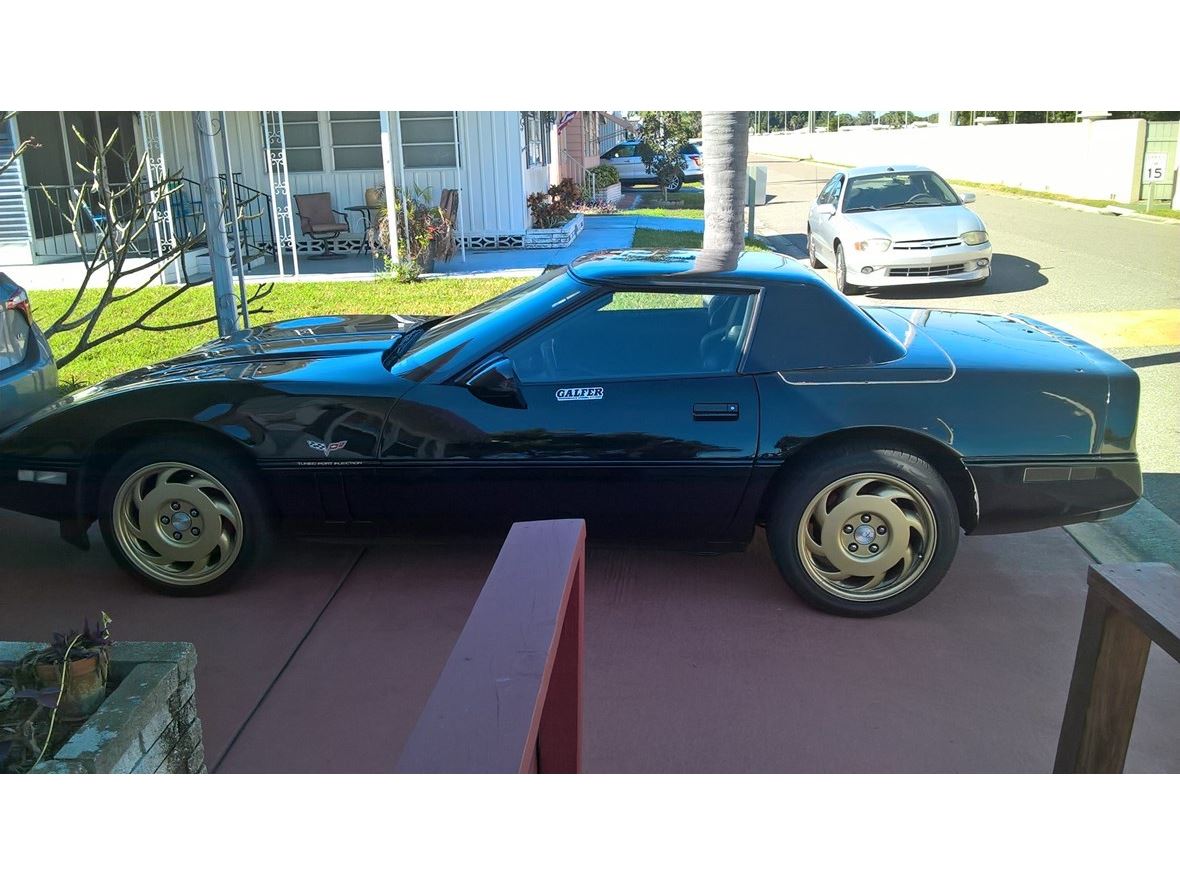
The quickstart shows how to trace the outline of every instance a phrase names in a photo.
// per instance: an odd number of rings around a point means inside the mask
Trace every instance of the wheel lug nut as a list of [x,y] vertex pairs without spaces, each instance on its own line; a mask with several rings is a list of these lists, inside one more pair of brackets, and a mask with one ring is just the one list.
[[858,552],[859,547],[856,543],[852,543],[848,545],[848,550],[851,552]]
[[884,525],[880,525],[877,529],[878,535],[883,535],[887,533],[887,527]]
[[846,534],[851,534],[853,530],[852,525],[845,525],[843,528],[843,532]]
[[170,506],[173,511],[178,511],[180,508],[180,503],[173,501]]
[[871,516],[868,514],[862,514],[861,519],[862,523],[869,523],[871,520]]
[[171,522],[168,516],[162,516],[161,515],[160,520],[162,524],[167,525]]
[[190,511],[190,515],[195,518],[199,516],[199,512],[196,508],[192,508]]
[[191,532],[194,537],[199,536],[201,532],[199,528],[195,527],[191,529]]
[[179,532],[174,532],[173,535],[174,539],[178,541],[182,539],[182,534]]
[[871,553],[877,553],[879,550],[879,546],[876,544],[872,544],[868,547]]

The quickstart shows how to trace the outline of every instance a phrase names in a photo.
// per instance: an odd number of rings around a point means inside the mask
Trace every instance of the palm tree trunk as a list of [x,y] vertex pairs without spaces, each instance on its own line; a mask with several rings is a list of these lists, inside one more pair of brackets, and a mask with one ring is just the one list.
[[749,112],[709,112],[702,112],[702,149],[705,192],[704,197],[704,248],[734,256],[744,247],[744,211],[747,201],[747,172]]

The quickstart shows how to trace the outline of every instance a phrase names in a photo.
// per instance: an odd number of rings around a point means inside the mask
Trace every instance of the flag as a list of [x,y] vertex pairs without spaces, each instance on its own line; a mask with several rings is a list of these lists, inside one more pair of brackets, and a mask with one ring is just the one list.
[[566,111],[561,114],[558,120],[556,129],[559,133],[570,123],[577,113],[576,111]]

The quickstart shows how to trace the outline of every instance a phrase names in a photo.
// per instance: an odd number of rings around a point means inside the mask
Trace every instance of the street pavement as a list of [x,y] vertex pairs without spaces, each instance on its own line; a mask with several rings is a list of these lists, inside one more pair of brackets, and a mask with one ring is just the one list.
[[[994,248],[993,276],[982,285],[969,287],[920,286],[879,290],[851,297],[854,302],[1020,313],[1045,321],[1103,348],[1136,369],[1142,381],[1137,446],[1144,473],[1146,501],[1123,517],[1102,525],[1112,527],[1139,557],[1180,563],[1180,403],[1180,223],[1103,215],[1039,200],[980,190],[973,208],[985,222]],[[837,168],[817,162],[753,155],[750,162],[768,166],[768,203],[756,210],[756,232],[767,238],[775,249],[800,258],[805,257],[807,207]],[[818,271],[835,284],[831,269]]]

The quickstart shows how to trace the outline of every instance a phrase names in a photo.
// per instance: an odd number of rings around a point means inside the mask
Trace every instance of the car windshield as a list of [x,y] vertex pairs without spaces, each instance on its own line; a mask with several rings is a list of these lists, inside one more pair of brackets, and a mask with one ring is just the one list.
[[[517,287],[459,313],[431,324],[418,333],[416,327],[407,334],[416,336],[413,344],[397,355],[394,364],[399,372],[416,368],[435,359],[435,345],[446,340],[443,350],[448,354],[456,353],[474,338],[485,323],[502,321],[509,322],[516,312],[523,311],[531,315],[537,310],[543,311],[552,307],[546,301],[548,284],[559,277],[567,277],[564,267],[543,274]],[[535,300],[541,304],[532,305]]]
[[887,209],[958,205],[960,201],[957,195],[941,177],[930,171],[917,171],[861,176],[849,180],[843,206],[844,213],[873,211]]

